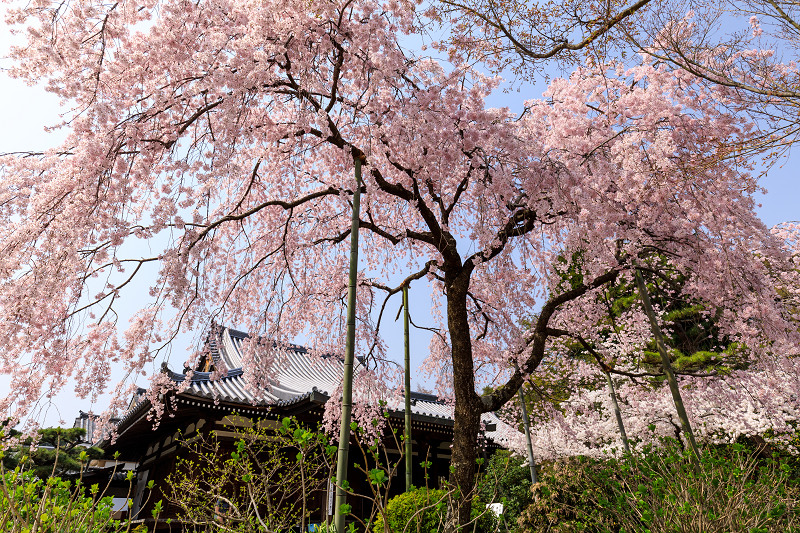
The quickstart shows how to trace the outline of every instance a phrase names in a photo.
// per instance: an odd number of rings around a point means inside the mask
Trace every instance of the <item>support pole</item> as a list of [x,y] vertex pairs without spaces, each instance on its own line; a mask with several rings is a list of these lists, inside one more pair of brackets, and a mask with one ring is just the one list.
[[533,454],[529,419],[524,394],[522,390],[522,386],[519,387],[518,394],[522,408],[523,420],[527,444],[527,449],[531,479],[532,484],[536,484],[538,481]]
[[609,389],[609,394],[612,402],[612,406],[615,414],[622,443],[626,453],[630,453],[630,448],[626,432],[621,414],[613,381],[609,372],[605,371],[606,376]]
[[663,370],[666,375],[676,410],[686,437],[694,456],[695,467],[699,469],[699,461],[700,455],[686,411],[683,403],[678,384],[672,369],[670,360],[666,348],[666,342],[657,321],[647,290],[640,272],[638,266],[635,270],[635,276],[642,303],[651,325],[651,329],[655,338],[658,350],[661,356]]
[[353,195],[353,207],[352,214],[347,319],[346,345],[344,363],[344,372],[342,388],[342,410],[337,459],[336,480],[336,491],[334,521],[335,532],[341,533],[345,531],[345,514],[341,511],[346,502],[347,496],[344,487],[347,477],[352,401],[352,389],[355,343],[355,314],[358,256],[358,242],[361,180],[361,160],[355,157],[355,187]]
[[411,387],[410,364],[410,342],[409,319],[409,307],[408,284],[403,286],[404,327],[404,358],[405,380],[405,472],[406,492],[411,491],[412,485],[412,446],[411,423]]

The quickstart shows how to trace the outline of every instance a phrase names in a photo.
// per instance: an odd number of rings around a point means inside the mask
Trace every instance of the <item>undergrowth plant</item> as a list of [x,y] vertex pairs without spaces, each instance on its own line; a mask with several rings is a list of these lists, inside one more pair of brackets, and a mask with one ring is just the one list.
[[205,531],[209,529],[231,532],[272,531],[286,531],[298,525],[304,532],[312,509],[312,495],[324,489],[331,472],[331,467],[336,448],[329,443],[327,436],[304,428],[289,418],[284,418],[277,427],[257,421],[247,426],[226,426],[226,433],[233,431],[233,441],[223,439],[214,431],[182,442],[189,455],[179,459],[177,470],[168,478],[166,498],[179,509],[179,517],[185,531]]
[[[329,492],[339,482],[332,476],[336,447],[325,434],[304,427],[293,419],[285,418],[278,422],[246,419],[237,415],[232,417],[238,424],[222,426],[223,431],[194,435],[182,441],[185,453],[178,459],[176,471],[167,479],[166,499],[178,509],[177,518],[187,532],[213,530],[233,533],[270,532],[295,530],[306,531],[320,501],[328,502]],[[352,458],[352,468],[360,473],[363,483],[342,481],[341,485],[349,497],[342,510],[347,517],[347,531],[367,531],[375,533],[432,533],[445,530],[448,509],[460,495],[455,488],[448,486],[438,489],[417,488],[391,499],[392,483],[404,458],[400,440],[394,431],[389,431],[394,446],[389,446],[353,422],[352,432],[357,452]],[[476,496],[471,519],[463,531],[489,533],[497,530],[497,520],[481,499]],[[483,485],[485,494],[496,494],[497,476],[506,470],[496,469],[491,482]],[[332,532],[332,523],[313,524],[318,532]],[[365,501],[361,512],[355,512],[350,503]],[[427,470],[432,464],[426,460],[422,465]],[[389,453],[400,450],[399,457]]]
[[[16,457],[14,468],[7,469],[2,462],[4,452],[0,451],[0,531],[7,533],[129,533],[132,529],[134,517],[123,520],[115,520],[113,498],[107,494],[113,474],[109,478],[109,483],[104,487],[94,484],[88,487],[83,481],[83,473],[88,461],[88,454],[81,452],[76,455],[77,465],[77,479],[66,479],[56,476],[45,476],[28,455]],[[129,512],[132,504],[130,497],[134,472],[128,472],[127,479],[129,483],[128,504]],[[58,471],[59,465],[56,459],[53,464],[53,472]],[[53,456],[60,457],[57,448]]]
[[663,439],[660,447],[648,446],[636,454],[617,459],[602,460],[579,458],[553,463],[543,470],[541,482],[534,487],[534,501],[524,512],[519,521],[521,528],[530,531],[574,532],[727,533],[800,532],[800,488],[789,464],[776,456],[768,457],[740,444],[704,448],[700,456],[700,469],[696,468],[688,454],[673,439]]

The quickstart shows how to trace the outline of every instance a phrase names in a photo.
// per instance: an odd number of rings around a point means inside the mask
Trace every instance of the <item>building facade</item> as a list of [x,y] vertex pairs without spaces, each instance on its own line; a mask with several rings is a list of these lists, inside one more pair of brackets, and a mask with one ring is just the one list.
[[[164,413],[155,421],[156,407],[141,390],[116,426],[116,439],[103,441],[102,445],[108,454],[117,453],[122,460],[136,464],[132,516],[148,524],[151,530],[175,528],[179,521],[179,509],[167,504],[165,483],[187,453],[180,442],[208,435],[213,431],[225,450],[233,449],[238,427],[254,425],[278,425],[283,418],[292,417],[305,426],[315,430],[322,421],[325,404],[342,379],[344,362],[336,355],[318,356],[309,354],[305,348],[293,345],[273,348],[273,378],[266,387],[256,389],[248,383],[244,344],[251,340],[246,333],[216,326],[208,336],[206,352],[194,370],[178,374],[165,366],[161,369],[176,389],[161,399]],[[430,394],[411,393],[413,461],[412,475],[415,485],[440,486],[448,475],[453,429],[452,406]],[[484,432],[479,445],[486,455],[515,438],[516,431],[491,413],[484,415]],[[387,402],[384,447],[389,460],[400,457],[397,442],[392,436],[392,430],[402,435],[404,426],[404,403],[401,399]],[[333,510],[327,495],[322,491],[312,498],[312,523],[324,522]],[[351,465],[349,479],[353,490],[360,494],[369,494],[368,480]],[[353,514],[367,516],[372,506],[365,498],[351,498]],[[405,472],[402,463],[392,484],[392,493],[403,492]],[[153,506],[163,499],[163,509],[156,521],[152,517]]]

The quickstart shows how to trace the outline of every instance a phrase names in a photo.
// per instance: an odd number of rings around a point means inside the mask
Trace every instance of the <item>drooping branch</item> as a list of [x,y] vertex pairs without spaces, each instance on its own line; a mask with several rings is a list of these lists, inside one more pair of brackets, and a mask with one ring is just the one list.
[[265,201],[260,204],[240,213],[226,215],[215,221],[205,226],[198,236],[189,243],[187,250],[190,250],[216,228],[227,222],[243,220],[270,206],[276,206],[288,211],[304,204],[312,200],[326,196],[337,195],[341,192],[332,186],[328,188],[313,192],[306,195],[293,201],[273,200]]
[[504,22],[492,0],[488,0],[488,8],[483,11],[466,3],[452,0],[440,0],[446,5],[464,12],[474,17],[495,30],[510,42],[515,52],[523,58],[537,60],[550,59],[565,51],[578,51],[588,47],[611,30],[621,22],[646,6],[651,0],[640,0],[608,18],[602,18],[588,22],[586,26],[595,28],[578,42],[571,42],[567,39],[562,37],[558,43],[549,48],[537,50],[531,43],[525,44],[509,25]]
[[576,287],[552,297],[544,304],[528,337],[523,353],[527,352],[528,356],[515,370],[506,383],[497,388],[490,393],[481,396],[481,401],[483,412],[489,412],[498,410],[514,396],[523,382],[524,378],[535,370],[544,357],[547,340],[550,338],[549,321],[560,306],[576,299],[592,290],[614,282],[617,278],[622,268],[621,266],[601,274],[588,283],[582,283]]
[[468,259],[467,263],[473,263],[486,262],[494,258],[504,249],[510,238],[525,235],[534,229],[537,221],[537,213],[529,208],[523,208],[515,211],[506,222],[503,228],[499,230],[493,243],[487,248],[474,254]]
[[[375,337],[377,337],[383,322],[382,318],[389,301],[392,296],[400,292],[413,281],[424,278],[436,265],[436,261],[430,260],[421,269],[405,278],[399,285],[392,287],[373,281],[367,281],[364,284],[386,292],[386,295],[381,305],[375,327]],[[372,355],[374,349],[377,341],[372,342],[368,355]]]

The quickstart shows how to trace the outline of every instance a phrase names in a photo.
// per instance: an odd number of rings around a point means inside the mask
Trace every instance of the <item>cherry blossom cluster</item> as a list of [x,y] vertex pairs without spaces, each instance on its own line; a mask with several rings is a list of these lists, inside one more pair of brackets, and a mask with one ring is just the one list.
[[[214,320],[282,344],[301,339],[319,353],[342,352],[354,157],[364,162],[357,317],[357,354],[367,355],[372,384],[391,381],[378,317],[405,278],[427,279],[433,287],[432,307],[441,319],[427,365],[453,397],[457,425],[468,418],[476,433],[480,411],[495,407],[479,395],[483,386],[534,372],[550,338],[566,330],[588,334],[600,312],[593,293],[607,283],[630,276],[634,262],[655,252],[669,256],[675,269],[688,275],[686,292],[722,311],[718,326],[734,340],[752,348],[755,357],[793,352],[798,335],[784,304],[800,287],[786,240],[766,229],[754,212],[758,181],[736,150],[754,134],[750,122],[728,112],[726,93],[705,87],[687,73],[644,61],[629,70],[614,62],[582,67],[567,78],[554,80],[542,100],[528,100],[520,110],[489,108],[485,100],[500,82],[463,66],[452,68],[402,49],[397,36],[417,30],[414,3],[374,1],[184,0],[59,3],[40,0],[13,8],[10,21],[25,23],[29,45],[14,51],[16,76],[45,84],[73,110],[66,116],[67,141],[47,152],[0,157],[0,343],[0,372],[12,376],[10,392],[0,403],[2,414],[19,419],[43,398],[77,380],[79,396],[92,396],[108,389],[109,365],[120,365],[131,379],[147,371],[178,333],[194,332],[199,340]],[[555,264],[580,252],[583,285],[570,292]],[[256,384],[269,381],[272,362],[257,346],[247,356]],[[625,345],[639,344],[647,333],[643,316],[631,316]],[[146,300],[126,325],[119,318],[133,294]],[[529,328],[531,317],[546,315],[550,324]],[[514,394],[498,386],[503,403]]]
[[[725,376],[709,377],[680,376],[680,388],[693,429],[698,439],[708,443],[730,443],[742,437],[765,439],[797,453],[790,442],[796,437],[800,418],[800,399],[797,392],[800,386],[800,356],[767,357],[746,370],[734,371]],[[583,379],[584,387],[574,389],[567,400],[557,404],[548,404],[542,412],[532,414],[533,423],[531,435],[535,458],[539,461],[578,455],[598,457],[621,454],[623,450],[619,429],[611,405],[609,391],[595,364],[562,361],[553,362],[559,372],[570,375],[575,383]],[[683,440],[680,424],[665,379],[615,377],[615,388],[627,436],[634,448],[646,444],[658,444],[660,436]],[[518,438],[517,449],[525,442]]]

